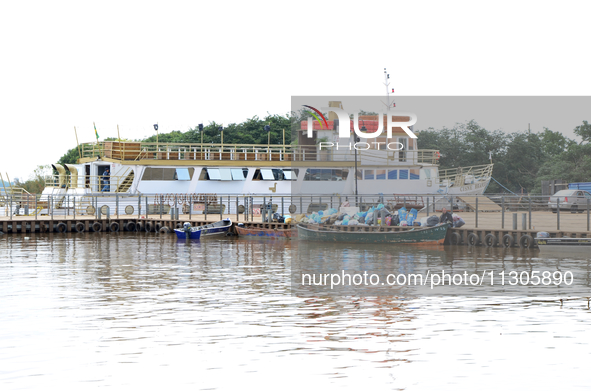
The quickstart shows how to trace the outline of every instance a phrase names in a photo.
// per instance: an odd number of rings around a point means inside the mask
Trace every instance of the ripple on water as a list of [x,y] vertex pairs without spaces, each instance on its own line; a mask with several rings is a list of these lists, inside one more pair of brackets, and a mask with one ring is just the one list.
[[[51,388],[75,385],[79,388],[102,386],[132,386],[229,389],[254,383],[258,389],[314,387],[379,389],[476,388],[559,388],[587,385],[582,364],[590,360],[589,313],[586,300],[556,301],[556,297],[494,296],[485,297],[451,296],[323,297],[300,298],[291,296],[291,264],[300,253],[321,261],[342,260],[342,255],[411,270],[463,268],[502,264],[509,268],[532,264],[556,268],[557,260],[542,259],[524,251],[459,247],[436,251],[408,250],[397,252],[389,248],[346,247],[346,253],[329,246],[309,245],[301,247],[297,241],[270,241],[229,238],[178,243],[172,236],[124,234],[32,235],[25,241],[19,234],[0,237],[0,319],[0,380],[11,389]],[[588,262],[561,259],[561,267],[587,270]]]

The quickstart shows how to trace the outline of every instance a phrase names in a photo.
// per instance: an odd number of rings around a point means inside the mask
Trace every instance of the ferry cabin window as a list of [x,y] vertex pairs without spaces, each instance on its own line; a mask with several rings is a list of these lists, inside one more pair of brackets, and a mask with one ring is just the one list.
[[364,179],[367,180],[373,180],[375,178],[374,174],[374,170],[364,170]]
[[[295,175],[297,175],[297,170],[289,171],[291,170],[273,169],[257,169],[253,176],[253,180],[276,180],[274,181],[290,180],[289,178],[293,177],[295,180]],[[288,179],[288,175],[290,176]]]
[[397,170],[388,170],[388,177],[389,181],[390,179],[394,180],[397,179]]
[[275,178],[271,169],[261,169],[260,172],[261,170],[262,179],[265,180],[275,180]]
[[386,178],[386,170],[376,170],[376,179],[379,180],[385,180]]
[[142,180],[147,181],[156,180],[160,181],[185,180],[191,180],[193,176],[194,172],[194,168],[163,168],[147,167],[144,171],[142,176]]
[[209,168],[207,169],[208,179],[211,180],[221,180],[219,169]]
[[410,169],[410,179],[412,180],[416,180],[420,179],[420,169]]
[[409,170],[405,169],[406,170],[399,170],[399,179],[408,179],[409,177]]
[[304,181],[342,181],[347,179],[348,174],[348,170],[338,169],[307,169],[304,177]]
[[218,168],[204,168],[201,173],[199,180],[216,180],[225,181],[244,180],[248,172],[248,169],[240,169]]
[[285,179],[288,180],[297,180],[299,173],[299,169],[284,169],[283,172],[284,170]]
[[[233,169],[235,168],[231,169],[232,180],[241,180],[241,181],[245,180],[245,177],[243,169]],[[246,173],[248,172],[246,169]]]
[[220,175],[220,180],[225,181],[232,181],[232,176],[231,169],[227,168],[221,168],[219,169]]
[[189,181],[191,180],[191,176],[188,168],[177,168],[176,170],[177,180],[185,181]]

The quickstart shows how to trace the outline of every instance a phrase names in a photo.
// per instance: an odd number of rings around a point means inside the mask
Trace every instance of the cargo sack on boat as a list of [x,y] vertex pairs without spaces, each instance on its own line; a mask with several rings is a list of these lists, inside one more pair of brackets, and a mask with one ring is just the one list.
[[392,216],[388,215],[390,216],[386,216],[385,221],[385,222],[387,226],[391,226],[392,220]]
[[461,226],[465,225],[465,221],[458,215],[454,213],[455,214],[452,214],[453,223],[453,227],[456,228],[463,227]]
[[358,219],[358,222],[361,224],[365,224],[365,218],[364,216],[360,216]]
[[357,225],[360,223],[356,220],[350,220],[348,223],[348,225]]
[[435,226],[438,224],[439,224],[439,218],[435,215],[428,217],[426,226],[430,227]]
[[391,221],[391,225],[394,226],[398,226],[400,224],[400,220],[398,214],[394,214],[392,217]]
[[405,207],[403,207],[398,210],[398,214],[400,221],[403,221],[407,219],[408,212],[407,211]]

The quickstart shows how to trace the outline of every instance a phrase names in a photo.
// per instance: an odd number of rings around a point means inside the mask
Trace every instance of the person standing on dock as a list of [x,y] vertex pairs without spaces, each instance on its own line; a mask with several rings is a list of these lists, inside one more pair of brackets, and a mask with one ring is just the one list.
[[102,190],[103,192],[108,191],[110,191],[110,173],[108,168],[107,167],[103,173],[103,186]]
[[448,223],[451,225],[453,225],[453,218],[451,213],[446,210],[448,209],[444,208],[442,210],[442,214],[440,217],[440,223]]

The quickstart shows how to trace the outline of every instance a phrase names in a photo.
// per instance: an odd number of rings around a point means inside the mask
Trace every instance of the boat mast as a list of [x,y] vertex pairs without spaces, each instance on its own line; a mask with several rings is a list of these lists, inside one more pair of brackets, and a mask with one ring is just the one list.
[[[389,94],[390,96],[390,89],[389,84],[390,86],[389,79],[390,77],[388,73],[387,72],[386,68],[384,68],[384,74],[385,82],[382,84],[384,84],[386,88],[387,98],[387,102],[386,107],[387,105],[387,111],[389,111],[391,106],[390,103]],[[393,101],[392,106],[395,107],[395,103]],[[393,87],[391,92],[394,93],[394,89]]]

